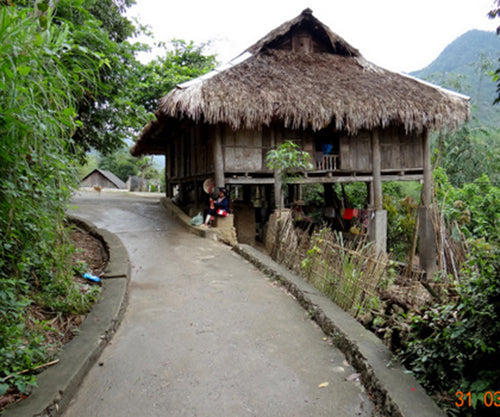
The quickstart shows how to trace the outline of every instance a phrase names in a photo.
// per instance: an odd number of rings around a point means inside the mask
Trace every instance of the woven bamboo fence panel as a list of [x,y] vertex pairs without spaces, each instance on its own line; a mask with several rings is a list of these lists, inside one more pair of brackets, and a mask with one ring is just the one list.
[[276,237],[272,255],[275,260],[303,278],[332,299],[335,303],[355,317],[372,308],[379,299],[380,290],[387,286],[387,279],[390,263],[387,255],[383,253],[376,255],[372,246],[363,235],[352,238],[346,238],[341,234],[325,229],[315,232],[303,224],[298,227],[289,214],[281,217],[276,228]]

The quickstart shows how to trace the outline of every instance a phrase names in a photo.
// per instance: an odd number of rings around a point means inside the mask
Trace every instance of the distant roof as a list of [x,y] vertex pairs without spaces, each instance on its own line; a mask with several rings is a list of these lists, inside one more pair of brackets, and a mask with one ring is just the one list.
[[104,177],[109,181],[114,184],[117,188],[121,189],[125,189],[126,188],[126,184],[119,178],[116,175],[109,171],[100,169],[95,169],[92,171],[84,177],[81,181],[82,182],[93,174],[93,173],[97,172]]
[[[384,128],[393,125],[403,126],[407,132],[412,131],[454,129],[470,117],[469,98],[405,75],[386,70],[364,59],[360,52],[314,17],[310,9],[306,9],[296,18],[282,24],[246,50],[232,61],[205,75],[178,86],[160,100],[157,117],[144,128],[131,152],[134,156],[146,153],[161,153],[165,127],[181,120],[212,124],[225,123],[235,129],[254,129],[278,120],[289,128],[319,130],[331,124],[337,129],[353,134],[362,129]],[[311,44],[309,53],[301,51],[294,46],[301,36],[309,37]]]

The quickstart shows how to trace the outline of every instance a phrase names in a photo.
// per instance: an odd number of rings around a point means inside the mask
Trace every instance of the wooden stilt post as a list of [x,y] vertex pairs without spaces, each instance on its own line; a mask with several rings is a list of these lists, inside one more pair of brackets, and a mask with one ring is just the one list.
[[368,208],[373,208],[374,204],[374,199],[373,182],[366,182],[367,195],[367,199],[366,203]]
[[422,135],[423,159],[423,181],[422,204],[419,208],[419,232],[420,240],[419,245],[420,265],[426,272],[428,277],[432,276],[437,271],[437,250],[433,225],[431,217],[432,201],[432,173],[430,143],[428,132],[426,129]]
[[374,207],[375,211],[383,209],[382,191],[381,172],[381,159],[380,144],[379,133],[377,129],[372,130],[372,163],[373,175]]
[[371,140],[372,150],[372,165],[373,187],[373,198],[375,217],[371,220],[369,233],[370,239],[374,241],[374,245],[377,252],[386,252],[387,248],[387,212],[383,208],[382,190],[381,171],[381,156],[379,130],[375,128],[372,132]]
[[243,200],[245,203],[246,204],[251,204],[252,202],[252,189],[250,185],[243,185]]
[[282,177],[281,173],[276,170],[274,172],[274,185],[275,201],[275,205],[276,209],[282,209],[284,206],[284,199],[282,185]]
[[423,133],[423,185],[422,204],[426,207],[430,207],[432,202],[432,175],[431,156],[429,136],[427,129]]
[[328,207],[334,207],[335,205],[334,195],[333,188],[333,184],[331,183],[323,183],[324,201],[325,206]]
[[164,171],[165,187],[165,194],[167,198],[172,198],[172,191],[170,182],[171,168],[171,156],[169,152],[170,146],[168,142],[165,145],[165,167]]
[[216,125],[214,128],[215,130],[214,134],[213,147],[213,156],[215,183],[216,187],[225,187],[224,166],[224,159],[222,143],[222,134],[220,125]]

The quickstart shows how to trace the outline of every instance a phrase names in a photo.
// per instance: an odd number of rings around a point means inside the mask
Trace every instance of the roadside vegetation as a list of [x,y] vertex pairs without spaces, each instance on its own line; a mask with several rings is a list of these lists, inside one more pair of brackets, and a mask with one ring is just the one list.
[[[500,385],[500,238],[498,231],[500,224],[500,189],[484,174],[461,186],[452,184],[453,176],[449,177],[442,166],[434,170],[435,206],[433,223],[436,229],[439,271],[433,276],[427,276],[412,266],[415,260],[415,238],[420,189],[418,184],[384,184],[384,207],[388,212],[388,256],[375,255],[365,236],[334,232],[328,227],[305,231],[295,227],[291,217],[278,223],[279,245],[273,249],[273,257],[311,283],[383,340],[450,416],[484,417],[497,415],[500,404],[498,389]],[[312,187],[303,194],[309,216],[321,218],[311,209],[322,200],[318,187]],[[351,202],[363,195],[364,185],[345,187]]]
[[93,155],[98,155],[98,162],[105,169],[122,170],[123,177],[133,172],[159,177],[146,160],[130,160],[122,149],[149,120],[157,99],[179,81],[185,81],[212,68],[216,62],[214,56],[204,56],[201,46],[179,40],[164,47],[165,55],[143,65],[135,58],[136,52],[148,49],[144,45],[129,42],[133,35],[145,28],[138,28],[123,15],[133,0],[61,0],[54,2],[46,0],[0,0],[0,163],[0,397],[14,393],[21,395],[29,392],[29,387],[36,384],[36,372],[55,357],[59,344],[50,334],[60,331],[54,320],[68,321],[72,317],[84,315],[99,296],[99,289],[78,279],[90,267],[79,259],[65,214],[71,194],[78,184],[78,171],[82,166],[93,163]]

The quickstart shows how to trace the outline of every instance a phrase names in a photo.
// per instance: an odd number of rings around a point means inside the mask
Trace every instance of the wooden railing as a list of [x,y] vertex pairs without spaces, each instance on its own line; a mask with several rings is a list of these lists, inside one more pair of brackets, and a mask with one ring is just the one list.
[[339,160],[339,155],[324,155],[322,156],[316,160],[316,170],[333,171],[338,170],[339,168],[338,164]]

